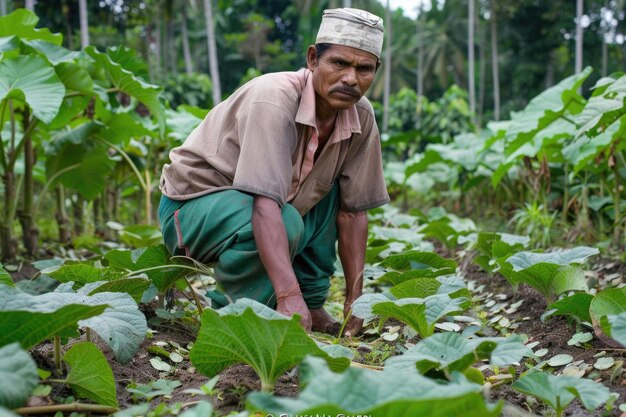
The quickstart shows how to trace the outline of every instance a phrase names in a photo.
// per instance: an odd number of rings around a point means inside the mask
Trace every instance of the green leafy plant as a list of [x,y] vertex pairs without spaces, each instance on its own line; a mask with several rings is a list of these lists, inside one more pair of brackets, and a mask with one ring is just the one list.
[[18,343],[11,343],[0,348],[0,380],[2,380],[2,390],[0,390],[0,406],[12,409],[22,406],[30,396],[31,393],[38,383],[37,365],[28,353],[22,349]]
[[334,370],[343,370],[351,363],[347,357],[331,357],[336,351],[328,353],[320,348],[306,333],[300,324],[298,315],[290,319],[255,301],[241,298],[234,303],[219,310],[206,310],[202,316],[202,323],[198,337],[190,353],[191,360],[198,371],[212,378],[227,367],[236,363],[245,363],[251,366],[260,378],[263,391],[273,391],[274,382],[282,373],[301,362],[306,355],[313,355],[323,357]]
[[542,372],[534,372],[523,376],[517,381],[513,383],[512,387],[516,390],[533,396],[540,399],[556,411],[556,417],[561,417],[566,406],[576,398],[578,398],[587,410],[592,411],[608,400],[610,392],[607,388],[600,384],[588,379],[566,376],[557,376]]
[[569,291],[587,291],[587,286],[583,271],[579,265],[584,262],[590,257],[600,253],[597,249],[582,246],[571,249],[562,250],[546,253],[520,252],[507,258],[500,266],[499,272],[514,286],[524,282],[537,290],[551,303],[557,295]]
[[545,206],[534,202],[531,204],[525,203],[524,207],[516,210],[508,224],[514,225],[515,233],[522,233],[530,237],[531,245],[535,247],[548,247],[552,241],[552,229],[558,212],[554,212],[550,213]]
[[434,375],[443,375],[450,380],[453,371],[465,372],[478,361],[487,359],[492,366],[501,366],[519,363],[523,357],[532,355],[532,350],[522,344],[519,336],[484,338],[467,338],[457,333],[447,332],[434,334],[418,343],[399,356],[393,357],[386,362],[385,367],[390,370],[394,369],[400,371],[408,367],[416,367],[420,373],[424,374],[430,371]]
[[367,321],[380,317],[381,325],[389,318],[395,318],[409,325],[423,338],[433,335],[436,322],[448,315],[460,314],[469,307],[470,301],[464,297],[452,298],[447,294],[437,294],[422,298],[405,298],[397,300],[393,300],[382,294],[365,294],[353,303],[352,314]]
[[439,276],[453,274],[458,266],[454,260],[444,258],[434,252],[418,251],[406,251],[399,254],[393,254],[388,256],[382,261],[382,265],[389,270],[379,278],[378,282],[388,283],[395,285],[408,280],[425,277],[430,278],[434,278]]
[[486,403],[480,392],[480,385],[474,384],[456,374],[449,383],[440,383],[418,374],[414,368],[408,368],[402,372],[387,370],[381,372],[357,368],[351,368],[339,375],[326,367],[322,359],[309,357],[301,367],[301,385],[304,387],[297,398],[275,397],[265,393],[253,393],[248,396],[246,408],[252,412],[277,415],[286,410],[301,415],[313,415],[317,414],[336,415],[411,416],[425,415],[436,417],[459,415],[478,417],[498,416],[502,405]]
[[626,314],[626,287],[614,288],[603,290],[596,295],[591,302],[589,310],[592,322],[597,335],[601,331],[624,345],[624,317]]
[[504,233],[478,232],[477,237],[477,241],[474,247],[479,254],[472,261],[488,272],[495,272],[498,268],[498,264],[503,262],[509,256],[516,252],[526,249],[530,242],[529,236],[522,236]]

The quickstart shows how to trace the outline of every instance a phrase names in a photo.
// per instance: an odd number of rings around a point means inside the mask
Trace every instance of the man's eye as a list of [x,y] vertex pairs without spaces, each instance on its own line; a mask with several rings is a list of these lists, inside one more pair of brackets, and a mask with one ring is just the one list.
[[335,60],[334,63],[336,66],[343,67],[344,67],[348,64],[344,61],[339,60]]

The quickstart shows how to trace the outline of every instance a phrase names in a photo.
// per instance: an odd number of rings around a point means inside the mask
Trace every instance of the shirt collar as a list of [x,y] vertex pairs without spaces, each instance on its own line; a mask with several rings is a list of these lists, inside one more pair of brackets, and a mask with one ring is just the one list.
[[[317,130],[316,123],[315,99],[316,97],[312,79],[312,72],[308,69],[302,69],[302,81],[305,83],[296,115],[295,121],[301,124],[310,126]],[[333,132],[329,140],[330,143],[337,142],[351,137],[352,133],[361,134],[361,126],[357,110],[356,105],[347,109],[339,111]]]

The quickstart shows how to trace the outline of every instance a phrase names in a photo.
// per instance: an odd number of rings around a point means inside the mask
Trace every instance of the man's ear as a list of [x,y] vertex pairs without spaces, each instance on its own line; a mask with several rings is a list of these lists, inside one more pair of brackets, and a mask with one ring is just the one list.
[[312,71],[316,69],[318,64],[317,53],[316,49],[314,45],[310,45],[307,50],[307,68]]

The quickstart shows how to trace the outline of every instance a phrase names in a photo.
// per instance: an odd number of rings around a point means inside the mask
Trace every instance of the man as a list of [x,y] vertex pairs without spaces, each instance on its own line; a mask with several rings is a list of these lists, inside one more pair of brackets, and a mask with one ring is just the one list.
[[[367,234],[367,210],[387,203],[389,199],[383,179],[380,140],[371,105],[363,95],[371,85],[380,63],[383,35],[382,19],[359,9],[331,9],[324,12],[316,43],[307,49],[307,68],[298,71],[267,74],[251,80],[213,109],[181,146],[170,151],[171,163],[164,166],[160,187],[163,195],[159,209],[159,216],[166,245],[172,254],[184,254],[204,263],[214,263],[215,277],[220,287],[231,300],[243,297],[251,298],[273,307],[285,315],[299,314],[306,330],[329,332],[337,324],[323,308],[334,269],[337,242],[346,282],[344,314],[348,315],[352,304],[361,294]],[[355,335],[362,323],[352,318],[346,327],[345,336]],[[213,292],[209,296],[219,305],[219,296]]]

